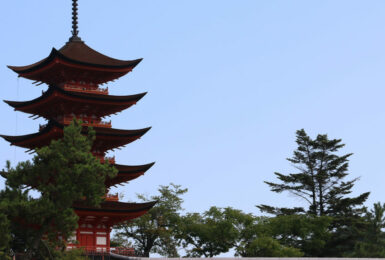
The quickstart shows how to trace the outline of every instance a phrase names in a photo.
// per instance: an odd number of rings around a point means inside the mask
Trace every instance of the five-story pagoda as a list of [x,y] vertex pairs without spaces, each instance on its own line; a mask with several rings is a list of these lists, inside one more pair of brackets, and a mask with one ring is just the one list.
[[[47,145],[53,140],[63,137],[63,128],[71,122],[74,118],[82,120],[84,133],[86,134],[88,126],[92,126],[97,134],[91,152],[103,162],[107,160],[119,170],[115,178],[105,180],[106,190],[111,187],[134,179],[145,173],[153,164],[131,166],[116,164],[115,159],[105,157],[108,151],[115,148],[121,147],[138,139],[146,133],[150,128],[134,130],[113,129],[110,121],[104,121],[103,118],[128,108],[140,100],[146,93],[124,96],[113,96],[108,94],[108,89],[99,86],[118,78],[132,71],[141,60],[119,60],[108,57],[88,47],[78,36],[77,17],[77,0],[73,0],[72,38],[59,50],[53,48],[48,57],[28,66],[8,66],[20,76],[32,80],[37,85],[45,83],[50,87],[38,98],[26,102],[4,101],[16,110],[28,113],[37,118],[42,117],[48,120],[47,124],[40,127],[38,132],[31,134],[19,136],[1,136],[11,144],[31,150]],[[106,199],[102,203],[99,209],[80,204],[73,205],[76,213],[79,217],[79,226],[76,232],[76,239],[80,244],[68,244],[69,248],[77,246],[92,250],[110,251],[110,235],[111,227],[115,224],[144,215],[155,203],[120,203],[117,195],[106,195]]]

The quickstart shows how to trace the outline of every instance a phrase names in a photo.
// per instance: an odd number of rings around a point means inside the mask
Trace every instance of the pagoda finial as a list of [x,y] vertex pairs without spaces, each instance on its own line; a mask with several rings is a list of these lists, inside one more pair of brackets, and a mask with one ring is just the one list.
[[79,0],[72,0],[72,35],[70,39],[68,40],[71,42],[77,41],[81,41],[81,39],[78,35],[79,31],[78,30],[78,5],[77,1]]

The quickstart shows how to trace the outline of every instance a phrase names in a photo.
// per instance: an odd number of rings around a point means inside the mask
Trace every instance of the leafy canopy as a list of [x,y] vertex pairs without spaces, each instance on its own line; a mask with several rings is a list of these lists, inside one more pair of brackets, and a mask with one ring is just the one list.
[[183,199],[180,197],[187,192],[187,189],[182,189],[180,185],[172,184],[165,186],[160,186],[159,190],[159,194],[148,198],[146,196],[139,194],[138,197],[141,201],[157,201],[157,204],[144,215],[140,217],[117,226],[115,230],[116,232],[116,236],[113,241],[128,244],[133,243],[135,250],[135,252],[141,256],[149,257],[150,253],[158,253],[158,254],[170,257],[179,257],[177,250],[178,242],[175,238],[180,219],[180,215],[179,213],[182,209]]
[[235,245],[235,243],[239,235],[239,231],[235,226],[238,215],[239,217],[239,212],[235,212],[232,208],[221,209],[216,207],[211,207],[210,209],[202,214],[196,213],[190,213],[183,217],[182,218],[181,232],[180,237],[184,239],[182,243],[184,248],[192,248],[187,250],[187,257],[213,257],[221,253],[226,252]]

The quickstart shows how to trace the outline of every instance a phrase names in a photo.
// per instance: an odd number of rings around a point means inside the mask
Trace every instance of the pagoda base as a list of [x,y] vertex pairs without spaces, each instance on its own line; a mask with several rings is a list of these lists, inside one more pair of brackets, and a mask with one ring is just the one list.
[[[153,207],[156,202],[136,203],[127,203],[116,201],[106,200],[101,203],[99,208],[90,207],[85,205],[80,202],[74,204],[75,213],[79,216],[78,227],[73,237],[69,239],[70,243],[66,245],[68,249],[81,248],[87,252],[104,253],[117,252],[115,248],[110,248],[110,234],[113,226],[119,223],[139,217],[144,214]],[[133,252],[124,252],[132,256]],[[129,249],[122,249],[127,251]]]
[[67,249],[80,248],[84,249],[86,252],[95,253],[110,253],[110,237],[111,227],[104,223],[97,223],[97,221],[91,221],[93,222],[85,221],[88,218],[81,217],[79,221],[79,227],[76,231],[76,234],[69,240],[74,241],[78,241],[78,244],[70,243],[67,245]]

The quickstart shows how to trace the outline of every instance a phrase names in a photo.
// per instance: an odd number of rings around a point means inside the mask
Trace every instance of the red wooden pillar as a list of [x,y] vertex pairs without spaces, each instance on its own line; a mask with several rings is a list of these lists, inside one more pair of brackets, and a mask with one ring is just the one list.
[[96,224],[97,225],[95,221],[93,224],[92,222],[93,228],[92,227],[93,237],[93,241],[94,241],[93,245],[95,252],[97,249],[97,233],[96,226],[97,228]]
[[79,226],[76,230],[76,239],[79,243],[78,246],[79,248],[80,240],[80,224],[81,226],[80,221],[78,224]]
[[110,238],[111,226],[107,224],[106,225],[107,241],[107,251],[110,252]]

